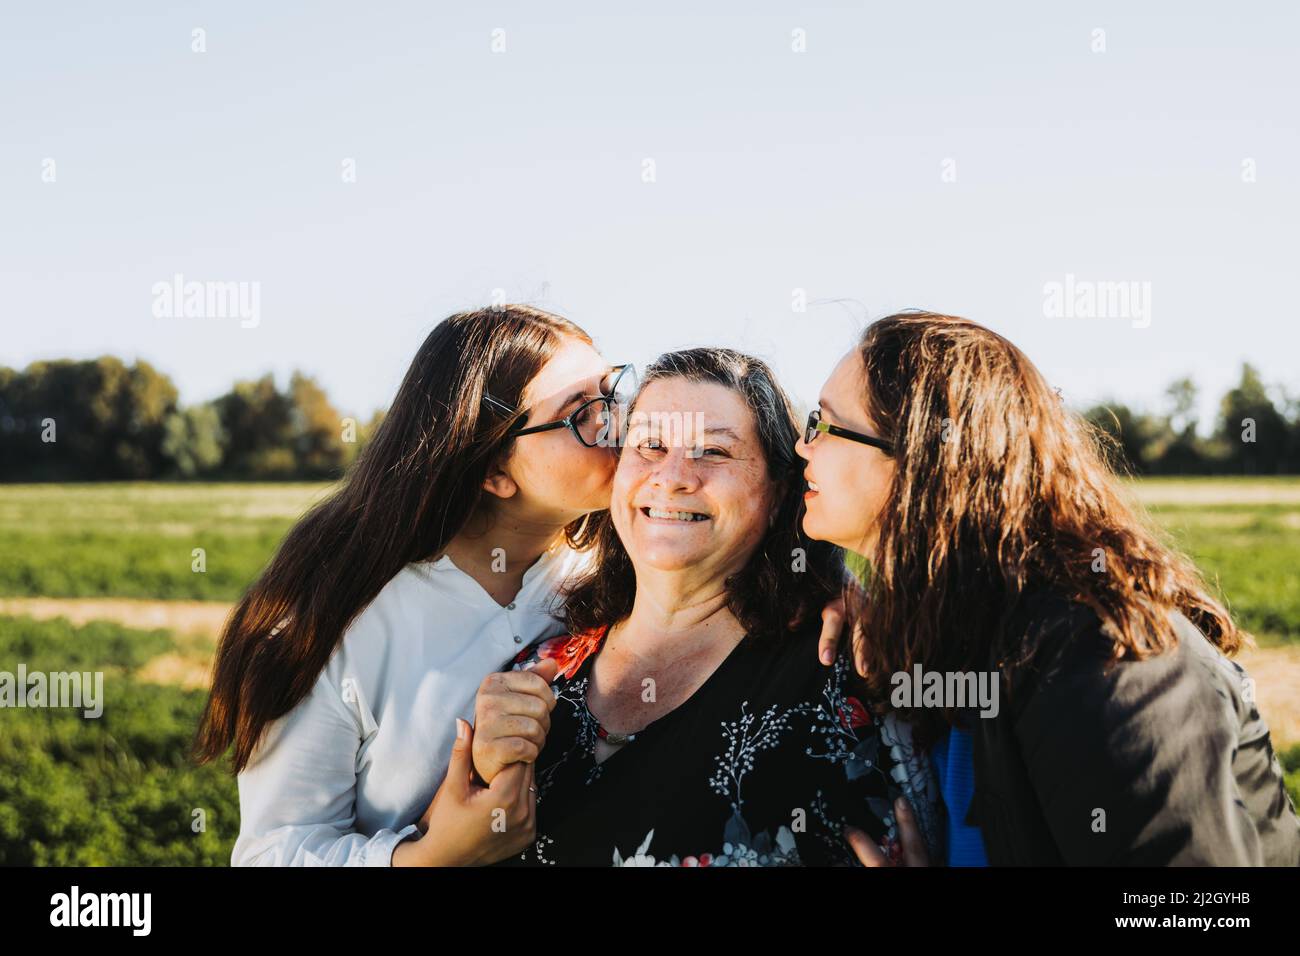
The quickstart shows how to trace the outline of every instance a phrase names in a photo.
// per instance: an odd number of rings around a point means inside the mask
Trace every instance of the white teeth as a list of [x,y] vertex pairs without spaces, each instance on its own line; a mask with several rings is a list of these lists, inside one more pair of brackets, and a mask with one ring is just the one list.
[[707,520],[707,516],[683,511],[670,511],[653,508],[647,508],[648,515],[653,518],[666,519],[685,521],[698,521]]
[[809,490],[816,492],[820,490],[817,484],[809,480],[807,483]]

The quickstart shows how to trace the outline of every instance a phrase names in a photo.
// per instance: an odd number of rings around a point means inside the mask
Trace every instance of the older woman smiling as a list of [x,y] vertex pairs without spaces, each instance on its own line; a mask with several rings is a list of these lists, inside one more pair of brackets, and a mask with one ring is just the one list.
[[553,657],[561,667],[553,698],[537,676],[507,672],[483,683],[476,709],[475,766],[486,781],[512,759],[536,760],[537,838],[519,860],[526,864],[784,865],[872,862],[924,854],[918,834],[934,839],[934,789],[926,761],[912,751],[905,724],[874,716],[860,702],[847,656],[826,667],[817,660],[818,613],[844,580],[838,551],[803,537],[799,527],[802,485],[793,452],[797,431],[789,401],[763,362],[725,349],[696,349],[663,355],[650,369],[632,412],[615,478],[609,520],[600,531],[592,570],[567,591],[567,636],[539,643],[519,656],[515,668]]

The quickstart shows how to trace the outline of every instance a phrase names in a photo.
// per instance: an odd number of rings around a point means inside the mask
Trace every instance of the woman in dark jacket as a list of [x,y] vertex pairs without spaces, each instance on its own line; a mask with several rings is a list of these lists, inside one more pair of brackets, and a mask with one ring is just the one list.
[[969,320],[929,313],[904,313],[874,322],[829,378],[796,451],[807,461],[805,532],[865,557],[864,586],[849,597],[858,665],[879,699],[902,711],[940,755],[951,840],[972,857],[998,864],[1163,865],[1296,865],[1300,860],[1300,828],[1248,677],[1227,657],[1249,642],[1192,567],[1138,516],[1106,462],[1098,433],[1066,408],[1030,361],[1009,341]]

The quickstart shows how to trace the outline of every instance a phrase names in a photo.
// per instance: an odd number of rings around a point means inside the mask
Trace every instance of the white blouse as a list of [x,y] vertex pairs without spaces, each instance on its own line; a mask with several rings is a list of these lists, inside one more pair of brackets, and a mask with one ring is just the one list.
[[589,556],[563,547],[543,555],[523,575],[521,591],[504,608],[447,557],[407,565],[352,622],[309,695],[271,725],[248,766],[238,776],[242,826],[232,854],[232,865],[390,865],[395,844],[418,832],[416,825],[445,775],[455,737],[455,717],[473,721],[476,692],[484,676],[499,669],[532,641],[563,632],[555,596],[564,578],[583,567]]

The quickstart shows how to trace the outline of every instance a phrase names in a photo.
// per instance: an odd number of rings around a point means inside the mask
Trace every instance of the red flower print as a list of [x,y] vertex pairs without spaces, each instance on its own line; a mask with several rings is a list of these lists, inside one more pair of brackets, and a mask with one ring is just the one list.
[[599,628],[573,635],[562,635],[544,642],[537,650],[538,660],[555,659],[559,665],[558,677],[572,678],[581,666],[585,659],[597,650],[603,641],[607,628]]
[[839,716],[842,723],[847,729],[855,729],[869,724],[871,720],[867,710],[857,698],[851,696],[846,698],[846,706],[840,708]]

